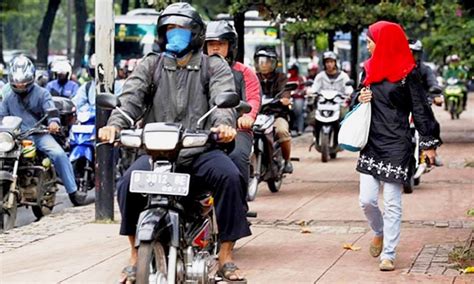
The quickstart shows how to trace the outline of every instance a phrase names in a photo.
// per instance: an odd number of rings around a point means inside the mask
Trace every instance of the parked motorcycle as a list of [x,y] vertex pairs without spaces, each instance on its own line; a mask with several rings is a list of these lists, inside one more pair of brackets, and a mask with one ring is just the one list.
[[95,187],[95,182],[95,123],[95,108],[90,108],[86,109],[82,109],[78,112],[77,117],[78,124],[72,125],[69,136],[70,150],[71,148],[69,158],[73,167],[75,175],[75,180],[79,191],[87,192]]
[[32,140],[27,139],[32,135],[40,135],[49,133],[48,129],[41,123],[49,117],[55,117],[59,116],[59,112],[55,109],[47,112],[38,122],[34,127],[23,132],[19,131],[22,121],[21,117],[11,116],[7,116],[3,118],[0,124],[0,177],[1,193],[0,222],[2,222],[0,229],[8,230],[14,227],[17,215],[17,208],[20,206],[31,206],[33,213],[38,220],[52,211],[55,204],[55,197],[58,189],[56,183],[56,172],[50,159],[44,154],[37,150]]
[[[261,110],[256,119],[253,126],[254,141],[250,157],[250,178],[248,187],[247,200],[252,201],[256,198],[259,183],[265,181],[270,191],[274,193],[280,190],[284,176],[283,172],[284,162],[280,146],[275,135],[274,127],[275,117],[274,118],[275,109],[280,107],[280,94],[272,98],[262,97]],[[298,84],[290,83],[285,86],[285,91],[290,91],[296,89]]]
[[[216,282],[215,273],[218,267],[217,254],[217,223],[213,205],[213,198],[210,190],[190,199],[186,197],[189,193],[190,175],[176,172],[178,154],[182,149],[201,147],[208,145],[216,145],[217,135],[205,130],[200,130],[199,126],[204,119],[217,108],[225,108],[234,107],[239,104],[239,97],[234,93],[225,93],[215,98],[216,106],[199,119],[197,130],[184,129],[181,124],[173,123],[147,123],[143,129],[127,130],[122,130],[120,134],[120,143],[124,146],[143,149],[152,157],[153,171],[133,171],[131,179],[130,192],[140,193],[148,196],[148,206],[141,214],[137,225],[136,244],[138,248],[137,276],[136,283],[212,283]],[[97,105],[104,108],[120,110],[118,98],[108,95],[97,95]],[[133,120],[128,117],[132,124]]]
[[451,119],[459,119],[461,112],[462,114],[463,108],[462,104],[464,93],[463,84],[456,78],[452,77],[447,80],[447,85],[444,91],[445,97],[445,101],[447,109],[451,115]]

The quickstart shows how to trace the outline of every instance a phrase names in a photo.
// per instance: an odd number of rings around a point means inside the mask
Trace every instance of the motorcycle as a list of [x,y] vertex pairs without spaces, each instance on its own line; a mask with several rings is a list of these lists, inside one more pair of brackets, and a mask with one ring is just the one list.
[[64,97],[56,96],[52,96],[53,101],[56,107],[59,111],[59,115],[61,123],[61,128],[59,133],[52,134],[58,144],[62,146],[66,153],[70,151],[70,147],[68,139],[71,127],[76,123],[77,117],[76,112],[76,108],[74,104],[71,99]]
[[73,125],[70,130],[69,140],[71,152],[70,150],[69,159],[73,167],[75,175],[75,180],[79,191],[87,192],[95,187],[95,154],[95,108],[87,108],[89,109],[80,110],[77,115],[78,124]]
[[[214,283],[220,279],[215,276],[218,267],[217,256],[218,245],[217,234],[217,223],[213,203],[213,198],[210,190],[191,198],[187,198],[189,191],[190,175],[176,172],[178,154],[182,149],[201,147],[208,145],[216,145],[217,135],[206,130],[200,130],[199,126],[204,119],[217,108],[227,108],[234,107],[239,104],[239,97],[234,93],[225,93],[218,96],[215,101],[216,105],[198,120],[197,130],[184,129],[180,123],[147,123],[143,129],[121,130],[120,135],[120,143],[127,147],[144,149],[152,158],[153,171],[133,171],[131,178],[130,191],[143,194],[148,196],[148,206],[140,215],[137,226],[136,243],[138,250],[137,273],[136,283]],[[117,109],[133,124],[133,120],[121,111],[118,98],[108,95],[97,95],[97,103],[100,107],[110,109]]]
[[447,80],[447,85],[444,91],[447,110],[448,110],[451,116],[451,119],[459,119],[461,112],[462,114],[463,108],[462,104],[464,93],[463,85],[462,85],[457,78],[452,77]]
[[49,111],[36,123],[34,127],[23,132],[19,131],[22,121],[21,117],[11,116],[7,116],[2,119],[0,126],[0,174],[1,194],[0,220],[1,224],[0,229],[7,230],[12,229],[15,225],[17,214],[17,208],[20,206],[31,206],[33,213],[38,220],[52,211],[55,204],[55,197],[58,190],[56,172],[54,166],[49,158],[43,153],[37,151],[33,142],[27,138],[33,135],[49,134],[49,130],[41,124],[49,117],[55,117],[59,116],[59,112],[55,109]]
[[[265,180],[270,191],[275,193],[280,190],[284,176],[283,172],[284,162],[280,146],[276,139],[274,128],[275,117],[274,114],[280,106],[280,98],[281,94],[277,94],[274,98],[262,97],[261,110],[256,119],[253,126],[254,141],[250,157],[250,178],[248,187],[247,200],[252,201],[257,197],[258,185]],[[285,91],[290,91],[296,88],[298,84],[288,83],[285,87]]]

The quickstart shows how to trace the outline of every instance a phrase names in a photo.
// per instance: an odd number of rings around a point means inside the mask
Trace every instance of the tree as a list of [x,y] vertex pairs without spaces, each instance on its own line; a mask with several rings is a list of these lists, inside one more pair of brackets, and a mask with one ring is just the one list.
[[128,12],[129,8],[129,0],[122,0],[121,5],[121,14],[126,14]]
[[76,17],[76,40],[74,56],[74,64],[73,71],[82,66],[81,65],[82,59],[84,55],[85,51],[85,40],[84,38],[85,34],[85,30],[87,19],[87,11],[86,4],[84,0],[74,0],[75,9]]
[[44,16],[42,24],[37,39],[37,65],[47,66],[47,61],[49,49],[49,41],[53,27],[56,14],[60,4],[62,0],[49,0],[48,3],[47,10]]

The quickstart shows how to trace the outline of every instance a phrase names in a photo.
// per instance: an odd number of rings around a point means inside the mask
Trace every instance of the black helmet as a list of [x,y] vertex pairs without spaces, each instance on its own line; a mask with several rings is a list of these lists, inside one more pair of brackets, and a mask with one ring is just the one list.
[[409,40],[409,48],[413,51],[417,52],[421,52],[423,50],[423,46],[421,41],[420,40],[412,39],[413,40]]
[[158,44],[161,50],[165,52],[167,43],[166,34],[166,26],[172,24],[182,26],[191,30],[192,36],[189,46],[178,55],[183,55],[191,50],[196,51],[201,48],[204,41],[205,25],[199,14],[189,3],[180,2],[169,5],[165,8],[158,18],[157,23]]
[[35,80],[35,67],[30,59],[23,55],[19,55],[13,59],[10,64],[10,68],[8,77],[11,89],[17,94],[24,94],[29,92],[33,88]]
[[[237,42],[238,40],[237,33],[233,26],[228,22],[224,20],[220,21],[213,21],[208,23],[205,35],[205,42],[210,41],[216,40],[217,41],[226,40],[229,42],[229,46],[227,55],[226,59],[231,65],[235,60],[237,53]],[[207,55],[207,47],[205,47],[204,51]]]
[[271,71],[269,72],[273,72],[276,68],[277,64],[278,61],[276,52],[274,48],[270,47],[263,47],[258,49],[254,55],[254,61],[255,67],[258,73],[259,72],[265,74],[265,73],[269,73],[268,70],[262,70],[260,67],[261,64],[265,62],[262,61],[267,61],[271,62]]

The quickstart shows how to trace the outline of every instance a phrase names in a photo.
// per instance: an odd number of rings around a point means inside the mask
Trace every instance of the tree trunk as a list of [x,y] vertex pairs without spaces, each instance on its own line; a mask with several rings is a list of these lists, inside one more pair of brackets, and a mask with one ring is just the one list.
[[87,21],[87,9],[86,5],[85,0],[74,0],[75,9],[76,17],[76,42],[74,56],[74,62],[73,71],[81,67],[82,59],[84,55],[85,51],[85,29]]
[[129,8],[130,1],[128,0],[122,0],[121,7],[121,14],[124,15],[128,12]]
[[335,30],[331,30],[329,31],[328,32],[328,48],[330,51],[334,51],[334,44]]
[[47,10],[42,23],[37,39],[37,65],[40,67],[46,67],[49,49],[49,41],[52,31],[56,14],[60,4],[61,0],[49,0]]
[[357,28],[355,28],[351,30],[351,72],[350,76],[354,81],[356,87],[358,84],[358,64],[359,42],[359,33]]
[[245,25],[244,27],[245,21],[245,11],[238,11],[234,16],[234,23],[236,31],[238,35],[238,49],[236,59],[236,61],[243,63],[244,61],[244,55],[245,47],[244,43]]

